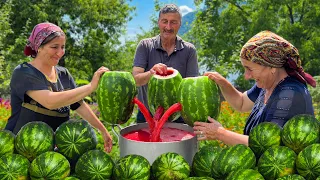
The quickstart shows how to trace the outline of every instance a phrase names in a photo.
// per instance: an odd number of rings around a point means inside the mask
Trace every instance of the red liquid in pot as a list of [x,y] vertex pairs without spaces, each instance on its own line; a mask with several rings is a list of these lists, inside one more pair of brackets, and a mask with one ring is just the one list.
[[[165,127],[161,130],[160,137],[160,142],[174,142],[183,140],[190,139],[195,136],[194,134],[186,131],[174,128],[171,128]],[[150,135],[149,131],[151,131],[147,128],[144,128],[139,130],[131,132],[127,134],[123,135],[124,138],[136,141],[146,142],[150,142]]]

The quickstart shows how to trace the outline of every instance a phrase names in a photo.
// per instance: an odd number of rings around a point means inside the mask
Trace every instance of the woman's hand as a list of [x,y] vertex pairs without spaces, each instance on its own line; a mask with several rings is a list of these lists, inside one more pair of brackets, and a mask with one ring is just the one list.
[[103,73],[109,71],[109,69],[103,66],[99,68],[94,74],[92,79],[90,83],[91,84],[91,88],[92,92],[96,90],[97,89],[100,78]]
[[228,84],[228,80],[222,76],[222,75],[217,72],[208,72],[204,73],[204,76],[208,76],[209,78],[215,82],[220,86],[222,86],[227,82]]
[[199,122],[195,122],[194,125],[193,130],[194,128],[194,132],[197,136],[199,141],[200,140],[219,140],[219,137],[222,129],[223,131],[224,129],[221,124],[217,121],[210,117],[208,117],[208,119],[210,122],[211,123]]
[[104,142],[104,150],[109,153],[110,153],[112,149],[112,144],[113,146],[112,142],[112,138],[108,132],[107,130],[102,132],[101,132]]

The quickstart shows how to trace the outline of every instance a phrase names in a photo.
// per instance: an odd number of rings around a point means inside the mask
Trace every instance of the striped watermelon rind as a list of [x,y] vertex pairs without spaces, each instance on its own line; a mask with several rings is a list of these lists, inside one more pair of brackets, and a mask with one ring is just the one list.
[[132,101],[135,96],[136,96],[137,92],[135,81],[131,73],[129,72],[114,71],[110,71],[104,73],[100,79],[98,88],[97,89],[97,98],[99,111],[101,112],[102,121],[111,124],[122,124],[128,121],[132,114],[134,105]]
[[65,156],[66,157],[70,160],[75,161],[84,153],[88,151],[96,148],[97,144],[96,133],[95,133],[93,128],[92,127],[87,121],[83,120],[70,120],[61,124],[57,129],[55,133],[55,141],[58,152]]
[[100,150],[90,150],[82,155],[79,159],[76,164],[75,170],[76,174],[77,177],[81,177],[81,179],[93,179],[98,180],[111,179],[113,169],[114,165],[113,161],[109,155],[104,152]]
[[258,171],[262,174],[264,178],[268,180],[271,179],[276,179],[290,174],[294,174],[295,170],[295,164],[296,156],[295,152],[291,149],[287,147],[283,146],[273,146],[275,147],[271,147],[264,152],[260,158],[257,165],[258,169]]
[[148,180],[150,177],[150,164],[148,160],[142,156],[140,155],[127,155],[123,157],[122,157],[116,162],[114,167],[113,170],[113,179],[120,180]]
[[13,154],[14,150],[14,144],[15,136],[11,131],[5,130],[0,130],[0,158],[2,155],[9,154]]
[[67,177],[63,180],[81,180],[75,177]]
[[0,159],[0,179],[4,179],[15,180],[17,179],[22,180],[26,180],[28,179],[28,175],[30,163],[28,159],[25,157],[19,154],[5,154],[7,155],[3,155]]
[[320,129],[319,124],[315,118],[314,116],[306,114],[300,114],[302,115],[297,115],[293,117],[287,122],[286,123],[283,128],[281,138],[285,146],[289,147],[294,150],[297,154],[303,149],[309,145],[320,142],[319,141],[320,135]]
[[277,180],[304,180],[306,179],[302,176],[297,174],[289,174],[291,175],[287,175],[276,179]]
[[215,180],[211,177],[189,177],[185,179],[183,180]]
[[262,122],[251,130],[249,136],[249,146],[255,154],[258,159],[269,147],[276,146],[280,146],[281,144],[281,128],[277,124],[270,122]]
[[204,146],[194,155],[192,165],[192,171],[194,176],[201,177],[211,177],[211,169],[212,163],[221,151],[222,149],[218,146],[207,145],[205,146]]
[[[179,86],[182,80],[182,77],[179,72],[175,69],[169,67],[169,68],[166,69],[173,72],[173,74],[165,76],[163,76],[155,74],[151,77],[148,83],[148,105],[151,112],[154,115],[158,107],[160,106],[164,108],[164,112],[165,111],[170,108],[169,107],[178,102],[178,99],[177,94]],[[171,121],[177,119],[180,115],[180,113],[176,113],[171,116],[170,115],[169,121]]]
[[167,152],[169,153],[164,153],[157,157],[153,163],[152,164],[151,168],[153,179],[158,180],[167,180],[184,179],[188,177],[189,177],[191,169],[188,163],[184,158],[184,157],[178,154],[179,153]]
[[215,159],[212,164],[212,172],[213,178],[217,178],[218,179],[223,178],[223,179],[227,177],[232,171],[234,171],[242,169],[251,169],[255,167],[256,163],[256,159],[255,155],[252,150],[248,147],[244,145],[240,144],[237,144],[237,145],[229,147],[223,149]]
[[306,178],[307,179],[316,179],[319,175],[320,177],[320,144],[317,143],[315,144],[310,145],[301,151],[298,155],[296,162],[296,168],[299,174]]
[[68,176],[69,176],[70,170],[70,165],[68,161],[64,156],[59,153],[50,151],[52,152],[46,152],[36,157],[32,162],[29,170],[31,179],[63,179]]
[[234,171],[230,173],[226,179],[227,180],[264,180],[264,178],[257,170],[249,169],[242,169],[240,170]]
[[24,125],[17,134],[15,140],[15,148],[18,153],[26,157],[31,161],[36,157],[41,154],[48,151],[53,151],[54,147],[54,132],[51,127],[47,124],[43,122],[39,121],[33,121],[35,122],[30,122]]
[[182,105],[182,109],[181,114],[184,120],[189,126],[193,126],[195,121],[207,122],[208,115],[209,116],[217,120],[219,114],[220,108],[220,100],[219,89],[216,83],[214,82],[206,76],[200,76],[198,77],[191,77],[185,78],[181,81],[178,92],[178,102]]

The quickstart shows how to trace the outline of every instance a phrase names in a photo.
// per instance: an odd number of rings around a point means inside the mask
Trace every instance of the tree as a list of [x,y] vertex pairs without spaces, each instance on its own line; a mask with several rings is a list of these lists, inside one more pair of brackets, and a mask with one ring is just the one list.
[[[11,53],[2,54],[5,60],[6,66],[12,71],[14,67],[22,61],[26,61],[26,57],[22,54],[27,39],[34,26],[39,23],[47,21],[57,24],[63,29],[67,36],[66,53],[63,59],[60,61],[62,65],[67,67],[76,79],[79,78],[90,80],[93,72],[103,65],[113,70],[124,69],[123,65],[128,63],[122,62],[118,63],[120,41],[119,38],[125,31],[125,24],[131,19],[130,12],[134,10],[134,7],[130,7],[125,1],[121,0],[53,0],[36,1],[32,0],[13,0],[9,1],[0,1],[1,14],[3,14],[2,9],[10,5],[11,9],[7,13],[7,25],[6,29],[12,30],[12,32],[6,39],[2,39],[3,50]],[[10,79],[12,73],[8,73],[6,79]]]
[[[320,53],[319,49],[320,45],[320,1],[316,0],[284,0],[280,1],[272,0],[194,0],[197,5],[203,4],[204,8],[198,13],[190,31],[187,36],[190,41],[195,43],[197,47],[199,56],[201,63],[207,67],[207,70],[214,70],[219,72],[226,76],[233,74],[242,74],[243,72],[239,59],[239,54],[242,46],[254,35],[263,30],[269,30],[275,32],[289,41],[299,49],[302,61],[305,71],[313,75],[318,75],[320,71]],[[238,76],[241,78],[236,81],[243,84],[243,76]],[[244,86],[251,86],[248,83]]]

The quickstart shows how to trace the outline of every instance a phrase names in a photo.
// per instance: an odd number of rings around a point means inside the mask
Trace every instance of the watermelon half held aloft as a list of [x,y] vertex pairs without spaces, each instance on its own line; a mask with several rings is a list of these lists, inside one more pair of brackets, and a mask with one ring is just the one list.
[[151,169],[152,175],[152,179],[157,180],[181,180],[189,177],[190,173],[190,167],[188,163],[184,158],[184,157],[176,153],[170,152],[162,154],[160,156],[156,158],[152,165]]
[[[168,108],[179,101],[178,100],[177,94],[180,83],[182,81],[182,77],[178,71],[175,69],[170,67],[168,68],[167,69],[167,74],[163,75],[158,74],[154,74],[150,79],[148,83],[148,102],[149,108],[152,114],[154,115],[158,108],[160,107],[164,108],[164,113]],[[169,121],[171,121],[177,119],[180,115],[179,111],[171,116],[170,115]]]
[[282,131],[281,139],[285,146],[289,147],[293,150],[298,154],[301,150],[310,145],[314,143],[318,143],[319,141],[320,136],[319,131],[320,131],[319,124],[315,117],[311,115],[305,114],[301,114],[293,117],[285,123],[285,124]]
[[281,142],[281,130],[280,126],[275,123],[271,122],[262,122],[252,129],[249,135],[249,146],[255,154],[258,159],[269,147],[274,146],[280,146]]
[[28,159],[25,157],[19,154],[5,154],[7,155],[3,155],[0,159],[0,179],[3,180],[26,180],[28,179],[28,175],[30,163]]
[[75,170],[76,174],[77,177],[81,177],[81,179],[86,180],[94,179],[95,180],[100,180],[111,179],[113,169],[114,165],[113,161],[109,155],[104,152],[100,150],[90,150],[82,155],[79,159],[76,164]]
[[5,130],[0,130],[0,158],[2,155],[9,154],[13,154],[14,150],[14,144],[15,136],[11,131]]
[[113,170],[113,179],[120,180],[149,180],[150,176],[150,164],[148,160],[142,156],[140,155],[136,155],[132,154],[134,155],[127,155],[123,157],[122,157],[116,162],[114,167]]
[[68,176],[69,176],[70,170],[70,165],[68,161],[64,156],[59,153],[50,151],[52,152],[46,152],[36,157],[32,162],[29,170],[31,179],[63,179]]
[[220,108],[220,98],[219,91],[218,87],[215,82],[210,79],[206,76],[200,76],[198,77],[192,77],[184,78],[181,82],[179,87],[178,96],[178,102],[182,105],[182,109],[181,113],[184,120],[188,125],[193,126],[194,122],[199,121],[203,122],[207,122],[208,115],[209,116],[217,120]]
[[95,149],[97,144],[96,133],[95,133],[93,128],[87,121],[83,120],[70,120],[61,124],[57,129],[55,133],[55,141],[58,152],[65,156],[68,160],[72,160],[72,162],[76,162],[77,160],[81,155],[89,150]]
[[296,168],[299,174],[301,175],[308,180],[315,179],[320,176],[320,144],[313,144],[308,146],[299,153],[296,162]]
[[135,81],[131,73],[129,72],[114,71],[110,71],[104,73],[100,79],[98,88],[97,89],[97,98],[99,110],[102,116],[102,121],[103,121],[109,124],[122,124],[128,121],[132,114],[134,105],[132,101],[135,96],[136,96],[137,92]]
[[294,174],[295,170],[295,164],[296,156],[295,152],[291,149],[287,147],[283,146],[273,146],[266,150],[261,156],[258,162],[258,170],[263,176],[266,180],[271,180],[291,174]]
[[19,131],[16,136],[15,143],[15,147],[17,152],[22,155],[26,157],[31,161],[36,157],[41,154],[48,151],[53,151],[54,149],[54,132],[52,128],[47,124],[43,122],[39,121],[33,121],[35,122],[30,122],[24,125]]
[[254,154],[250,148],[246,146],[241,144],[237,144],[237,145],[229,147],[222,149],[222,150],[219,154],[214,160],[212,164],[212,174],[214,178],[220,179],[224,179],[233,171],[239,170],[242,169],[251,169],[255,167],[256,163],[256,158]]

